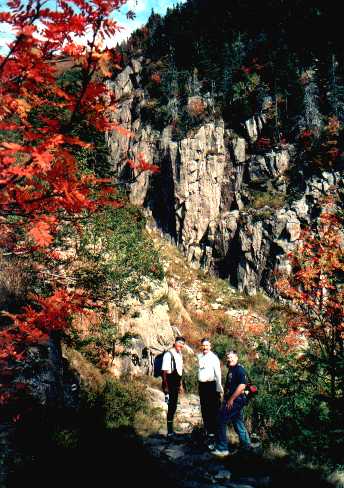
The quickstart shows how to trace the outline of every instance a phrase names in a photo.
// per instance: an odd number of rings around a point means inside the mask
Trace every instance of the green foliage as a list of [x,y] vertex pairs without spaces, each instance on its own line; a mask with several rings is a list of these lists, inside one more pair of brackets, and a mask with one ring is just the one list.
[[191,369],[188,369],[184,371],[183,376],[183,386],[186,392],[186,393],[190,393],[197,394],[198,392],[198,371],[196,366]]
[[158,253],[154,248],[153,243],[145,232],[145,221],[140,211],[136,207],[125,206],[118,209],[112,209],[108,208],[92,217],[83,230],[78,246],[78,254],[84,259],[84,263],[76,272],[77,281],[82,286],[94,291],[95,296],[110,298],[120,304],[128,295],[138,295],[143,278],[148,278],[156,282],[163,278],[163,272]]
[[[342,123],[344,118],[343,88],[344,70],[339,21],[333,8],[324,2],[318,3],[316,7],[306,2],[292,1],[287,4],[279,0],[265,0],[256,5],[251,2],[227,2],[219,4],[215,9],[212,0],[189,0],[168,10],[164,18],[152,14],[145,29],[137,31],[123,48],[123,53],[129,57],[140,49],[149,61],[144,68],[143,84],[151,97],[158,101],[156,108],[145,113],[146,118],[158,128],[171,124],[175,125],[175,137],[181,139],[189,128],[197,125],[198,120],[188,120],[184,111],[187,97],[197,95],[210,97],[230,127],[240,131],[245,120],[263,110],[267,120],[267,136],[274,143],[295,138],[304,121],[307,127],[321,127],[321,115],[335,115]],[[313,86],[307,85],[301,75],[312,68],[316,74]],[[155,83],[150,77],[155,71],[161,75],[161,83]],[[168,102],[172,99],[176,101],[173,115]],[[267,99],[271,99],[272,104],[269,110],[264,108]],[[330,32],[325,40],[319,32]]]
[[108,355],[113,358],[115,355],[115,347],[118,340],[118,331],[116,325],[104,314],[101,321],[98,323],[89,325],[88,334],[82,337],[78,331],[75,328],[71,327],[66,338],[66,340],[72,347],[81,352],[86,359],[96,366],[101,367],[102,363],[102,359]]
[[[311,344],[306,349],[303,343],[295,347],[293,334],[287,324],[292,311],[280,304],[269,304],[263,300],[258,309],[253,305],[255,311],[259,310],[268,317],[268,322],[264,330],[253,336],[248,332],[242,337],[235,335],[235,328],[212,336],[212,350],[224,361],[226,351],[232,348],[238,350],[240,363],[244,365],[252,381],[258,388],[259,394],[251,401],[246,410],[246,416],[250,419],[253,432],[272,443],[277,442],[290,449],[301,450],[310,457],[319,456],[322,460],[329,459],[340,461],[343,444],[342,437],[343,416],[338,408],[334,416],[330,399],[325,394],[327,386],[326,367],[319,358],[315,363]],[[223,374],[228,373],[225,366]]]
[[109,162],[108,146],[106,142],[104,133],[101,133],[90,126],[83,121],[81,121],[72,133],[82,139],[82,140],[91,144],[91,146],[87,148],[78,148],[74,150],[78,163],[79,171],[82,173],[92,173],[99,177],[110,178],[114,172]]
[[[73,146],[72,151],[76,157],[78,164],[80,173],[92,173],[99,177],[110,177],[113,172],[109,159],[109,152],[105,137],[105,133],[97,130],[83,118],[76,116],[73,122],[71,130],[69,131],[72,136],[76,136],[85,142],[90,144],[90,148]],[[81,68],[77,66],[73,67],[62,72],[58,79],[58,85],[68,93],[74,96],[79,94],[82,87],[82,79],[83,73]]]
[[224,360],[226,352],[231,348],[235,348],[235,345],[233,343],[233,339],[226,335],[220,334],[216,334],[212,339],[212,349],[214,353],[218,355],[218,357],[222,360]]
[[143,411],[147,411],[148,407],[148,403],[143,386],[137,382],[132,380],[125,383],[116,380],[110,379],[106,383],[105,387],[100,397],[100,402],[103,414],[103,418],[107,429],[115,429],[122,427],[132,426],[134,422],[136,414]]
[[252,191],[251,201],[250,203],[250,207],[257,210],[261,210],[266,206],[270,207],[270,209],[277,209],[282,208],[285,203],[286,198],[285,194],[269,190],[271,191]]

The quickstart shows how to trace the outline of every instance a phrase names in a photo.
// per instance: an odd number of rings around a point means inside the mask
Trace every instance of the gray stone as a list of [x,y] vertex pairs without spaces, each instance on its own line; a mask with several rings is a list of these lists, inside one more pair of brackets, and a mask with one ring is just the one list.
[[214,476],[215,479],[218,480],[230,480],[231,478],[231,472],[227,470],[221,469],[223,470],[218,471]]
[[164,450],[164,454],[171,460],[173,461],[177,461],[185,456],[185,448],[182,446],[177,446],[179,445],[175,446],[172,446]]

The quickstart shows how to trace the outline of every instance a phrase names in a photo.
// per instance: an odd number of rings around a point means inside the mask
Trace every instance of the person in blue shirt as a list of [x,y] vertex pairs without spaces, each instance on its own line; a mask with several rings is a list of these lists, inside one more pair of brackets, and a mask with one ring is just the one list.
[[239,437],[241,447],[246,448],[251,448],[251,441],[243,420],[242,411],[247,402],[245,398],[244,391],[247,381],[247,375],[245,369],[238,361],[238,353],[234,350],[229,350],[226,355],[228,371],[224,389],[224,397],[219,416],[219,423],[217,435],[217,441],[213,454],[218,457],[224,457],[234,453],[236,449],[229,448],[227,436],[227,427],[231,422],[235,431]]

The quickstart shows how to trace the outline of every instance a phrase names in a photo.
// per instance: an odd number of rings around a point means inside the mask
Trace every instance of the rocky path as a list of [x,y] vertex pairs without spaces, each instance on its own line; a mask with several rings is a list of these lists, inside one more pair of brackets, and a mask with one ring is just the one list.
[[201,432],[197,430],[190,434],[179,434],[172,441],[168,441],[164,435],[151,436],[145,440],[146,449],[164,471],[169,480],[171,486],[178,488],[304,488],[333,488],[338,485],[323,480],[320,473],[310,467],[302,467],[296,464],[294,460],[288,457],[277,459],[270,459],[266,458],[260,447],[248,453],[239,451],[235,454],[224,459],[217,459],[210,453],[202,439]]
[[[144,442],[152,456],[160,461],[164,466],[166,471],[175,482],[177,487],[188,488],[218,488],[222,487],[233,488],[267,488],[271,486],[271,478],[268,473],[251,473],[248,465],[249,461],[247,457],[243,460],[243,456],[236,455],[224,460],[218,460],[210,453],[202,439],[200,432],[197,431],[191,434],[179,434],[171,441],[167,441],[165,436],[159,435],[151,437]],[[238,463],[239,459],[241,465],[246,464],[247,469],[240,471]]]
[[[183,433],[177,434],[173,440],[167,440],[165,431],[145,438],[144,443],[146,450],[154,460],[162,469],[169,481],[170,485],[176,488],[299,488],[307,487],[312,488],[329,488],[335,486],[323,480],[320,473],[311,468],[306,468],[296,464],[294,460],[288,456],[277,458],[271,458],[264,452],[259,443],[254,444],[254,449],[249,452],[238,451],[237,453],[224,459],[218,459],[211,454],[205,442],[201,427],[201,418],[198,399],[198,395],[189,395],[181,397],[177,412],[177,426]],[[168,406],[164,406],[162,393],[153,389],[150,394],[155,397],[153,404],[163,406],[163,416]]]

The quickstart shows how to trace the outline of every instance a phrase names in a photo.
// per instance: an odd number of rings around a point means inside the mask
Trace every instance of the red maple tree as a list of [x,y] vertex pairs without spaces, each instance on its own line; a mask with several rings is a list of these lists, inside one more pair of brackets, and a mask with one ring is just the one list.
[[323,209],[316,225],[304,230],[296,250],[288,255],[293,270],[290,274],[279,279],[277,283],[277,290],[293,304],[295,315],[289,322],[290,329],[300,334],[306,339],[308,344],[307,349],[311,350],[315,361],[322,366],[323,372],[322,391],[326,393],[333,404],[344,395],[343,373],[344,363],[344,289],[343,285],[344,265],[343,219],[336,211],[334,203],[330,199]]
[[[105,79],[112,76],[111,67],[118,67],[119,58],[114,49],[103,48],[105,39],[116,35],[120,27],[111,17],[127,0],[57,0],[55,10],[49,8],[49,2],[42,0],[9,0],[6,11],[0,12],[0,23],[6,23],[14,34],[14,40],[9,44],[7,53],[0,56],[0,248],[3,254],[11,256],[28,256],[37,268],[43,265],[35,259],[38,253],[58,269],[59,255],[55,237],[63,225],[78,225],[78,219],[106,205],[119,206],[111,179],[100,179],[88,171],[83,173],[78,166],[75,150],[91,147],[74,133],[73,129],[80,121],[98,131],[118,130],[123,133],[122,127],[110,122],[109,116],[115,108],[115,99]],[[21,360],[27,344],[45,339],[51,331],[65,329],[71,316],[92,305],[85,291],[62,285],[58,276],[49,280],[50,293],[43,296],[31,295],[30,300],[18,315],[5,312],[0,331],[0,362],[7,367],[9,362]],[[62,64],[79,71],[77,90],[69,90],[58,82]],[[153,165],[139,163],[139,170],[156,170]],[[0,384],[0,403],[7,399],[6,387],[1,394]],[[137,164],[130,162],[135,169]]]

